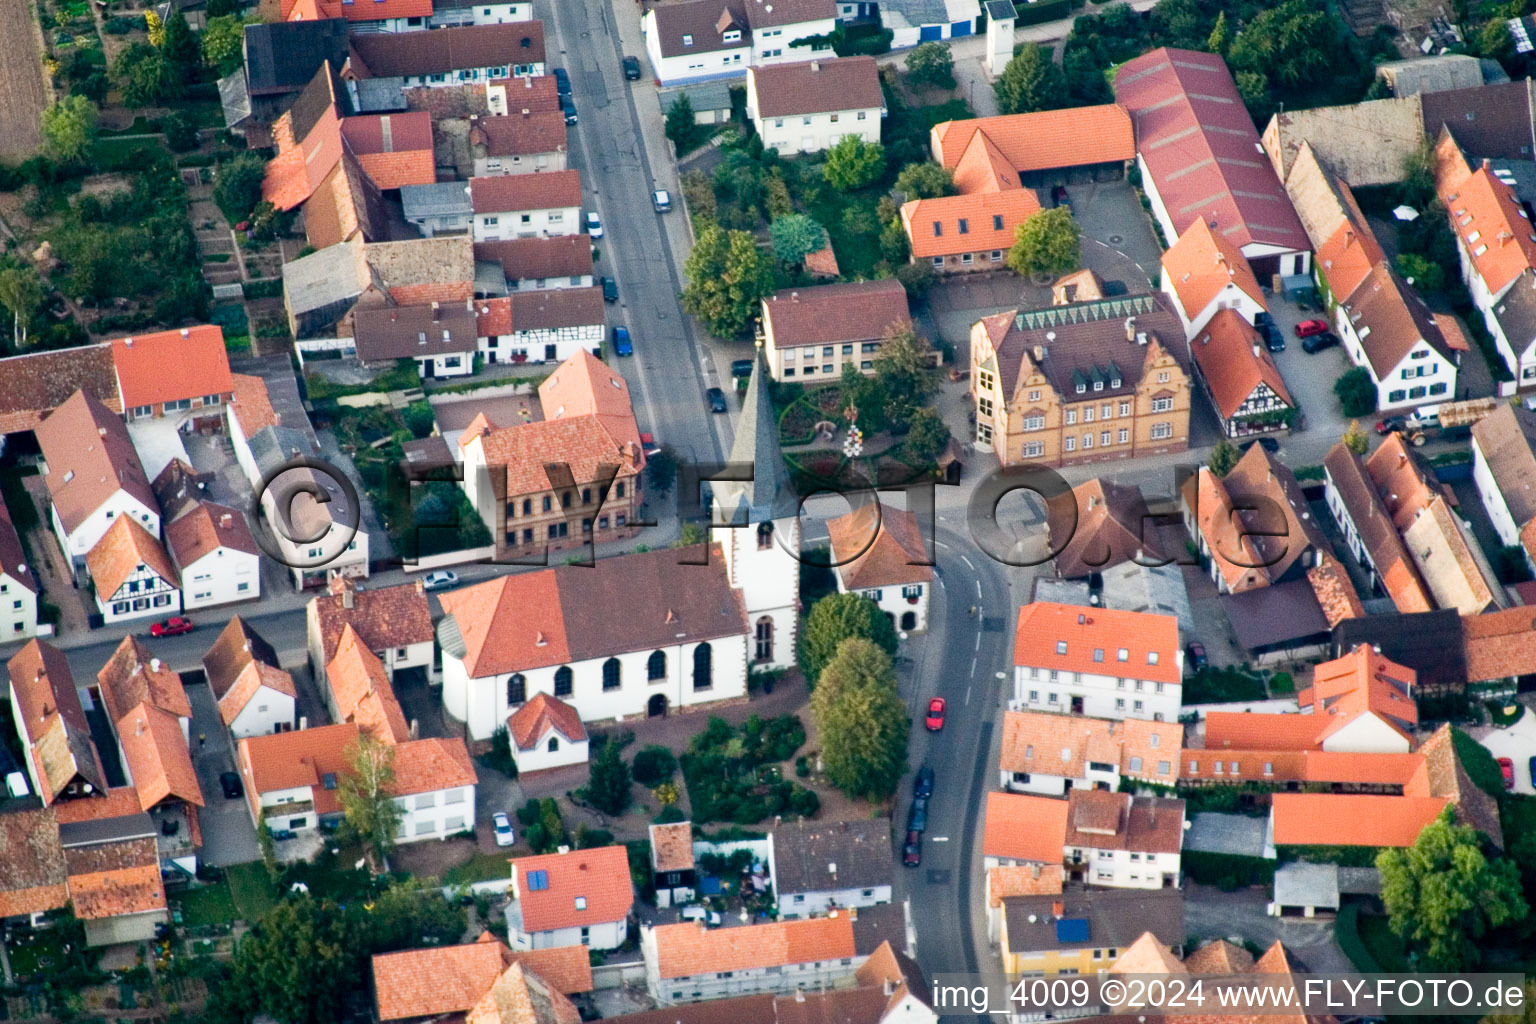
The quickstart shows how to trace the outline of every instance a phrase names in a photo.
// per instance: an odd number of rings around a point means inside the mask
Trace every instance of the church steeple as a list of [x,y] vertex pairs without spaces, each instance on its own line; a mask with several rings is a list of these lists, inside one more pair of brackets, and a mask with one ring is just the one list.
[[716,523],[761,523],[798,516],[798,501],[783,460],[771,398],[766,394],[768,369],[759,345],[753,372],[746,391],[729,459],[732,465],[751,464],[754,478],[750,481],[719,481],[714,484]]

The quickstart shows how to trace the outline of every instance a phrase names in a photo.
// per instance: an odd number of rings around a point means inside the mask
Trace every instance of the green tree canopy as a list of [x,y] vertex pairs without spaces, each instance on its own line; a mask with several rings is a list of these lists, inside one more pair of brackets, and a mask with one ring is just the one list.
[[1351,451],[1358,456],[1365,456],[1369,446],[1369,435],[1358,420],[1351,420],[1341,436],[1341,442]]
[[1081,236],[1079,228],[1067,207],[1058,207],[1033,214],[1015,229],[1015,240],[1006,257],[1007,265],[1022,276],[1038,272],[1057,274],[1069,272],[1081,266]]
[[1226,16],[1226,12],[1222,10],[1218,14],[1217,18],[1207,39],[1206,47],[1210,52],[1224,56],[1230,44],[1230,33]]
[[809,686],[815,686],[824,667],[833,657],[842,641],[854,637],[870,640],[892,657],[896,654],[898,638],[890,620],[872,600],[857,594],[844,593],[825,596],[814,604],[806,618],[799,645],[799,664]]
[[611,738],[602,744],[589,766],[589,781],[585,789],[585,797],[592,806],[609,815],[619,815],[629,806],[632,777],[630,767],[623,759],[620,744]]
[[1228,47],[1227,62],[1234,72],[1262,73],[1270,79],[1290,87],[1328,78],[1341,51],[1339,29],[1328,9],[1314,0],[1287,0],[1277,6],[1260,9],[1243,27]]
[[265,172],[265,162],[258,153],[245,152],[217,165],[214,174],[213,199],[232,226],[248,219],[256,205],[262,201],[262,184]]
[[361,916],[362,929],[369,952],[376,954],[414,948],[425,945],[455,944],[463,935],[466,925],[465,911],[446,900],[440,890],[419,879],[409,879],[392,885],[372,900]]
[[775,255],[784,263],[793,266],[803,263],[806,257],[825,246],[825,232],[821,225],[806,215],[793,213],[773,220],[768,228]]
[[161,52],[174,68],[184,82],[194,76],[201,63],[199,42],[180,8],[172,4],[172,12],[165,22],[163,39],[160,45]]
[[1228,439],[1223,436],[1214,447],[1208,461],[1208,466],[1212,473],[1219,478],[1223,478],[1235,467],[1241,456],[1239,449]]
[[872,361],[874,370],[883,392],[883,418],[897,429],[906,429],[916,410],[925,403],[934,388],[933,373],[930,367],[931,347],[927,339],[908,328],[887,329],[879,350]]
[[184,83],[181,73],[160,49],[145,43],[135,43],[122,50],[112,67],[112,74],[122,94],[124,104],[135,108],[157,104],[165,100],[177,98],[183,93]]
[[1449,807],[1436,821],[1425,827],[1411,848],[1386,850],[1377,856],[1376,865],[1382,880],[1382,897],[1392,927],[1420,956],[1422,965],[1430,970],[1453,971],[1475,968],[1481,960],[1478,939],[1491,928],[1523,920],[1529,909],[1521,889],[1518,869],[1514,861],[1503,858],[1488,860],[1472,827],[1453,824]]
[[1333,391],[1340,403],[1344,414],[1352,417],[1365,416],[1375,411],[1377,402],[1377,391],[1369,373],[1364,367],[1355,367],[1343,374],[1334,382]]
[[1441,292],[1445,283],[1444,270],[1439,264],[1433,263],[1418,253],[1400,252],[1396,260],[1396,268],[1411,285],[1423,294],[1431,294]]
[[18,265],[0,270],[0,304],[13,313],[13,335],[17,349],[26,347],[31,323],[46,298],[46,291],[36,271],[30,265]]
[[885,158],[883,147],[878,142],[867,142],[855,135],[846,135],[828,150],[823,168],[823,177],[830,185],[842,191],[852,191],[873,183],[884,172]]
[[923,42],[908,53],[904,61],[910,81],[950,89],[955,88],[954,61],[948,45],[937,41]]
[[51,158],[62,163],[76,163],[84,161],[89,155],[96,138],[98,117],[97,107],[82,95],[70,95],[54,103],[41,113],[41,127],[46,151]]
[[333,1024],[350,1016],[353,995],[366,988],[365,959],[367,952],[352,918],[334,902],[303,896],[289,896],[268,912],[236,946],[228,980],[213,988],[211,1016],[218,1021],[248,1022],[263,1013],[287,1024]]
[[748,231],[727,231],[714,224],[702,230],[685,263],[686,286],[682,294],[683,309],[698,317],[713,335],[724,338],[737,337],[745,332],[759,312],[761,299],[773,291],[772,260],[757,245]]
[[943,452],[951,437],[950,431],[936,411],[926,406],[913,411],[906,441],[906,450],[909,455],[925,463],[931,463]]
[[822,760],[829,779],[846,794],[857,798],[882,799],[893,793],[907,767],[906,754],[911,721],[897,689],[890,655],[878,645],[857,636],[844,639],[821,673],[819,682],[811,697],[811,708],[818,730]]
[[1036,43],[1028,43],[1021,48],[1005,67],[994,86],[1000,112],[1006,114],[1056,109],[1066,106],[1070,100],[1065,71],[1054,62],[1049,51],[1043,49]]
[[691,149],[699,129],[690,100],[686,94],[679,94],[668,108],[665,120],[665,135],[673,144],[680,156]]
[[219,17],[209,17],[200,36],[202,62],[222,77],[238,69],[242,63],[243,34],[244,22],[240,16],[233,14]]
[[[906,200],[937,198],[955,194],[956,190],[951,172],[934,161],[925,161],[906,165],[899,173],[894,184],[894,190],[903,194]],[[899,217],[896,222],[899,226]]]
[[402,813],[390,791],[394,778],[394,748],[366,734],[360,734],[359,738],[343,752],[348,766],[339,779],[338,795],[343,815],[343,833],[364,845],[374,871],[383,870],[388,853],[393,849]]

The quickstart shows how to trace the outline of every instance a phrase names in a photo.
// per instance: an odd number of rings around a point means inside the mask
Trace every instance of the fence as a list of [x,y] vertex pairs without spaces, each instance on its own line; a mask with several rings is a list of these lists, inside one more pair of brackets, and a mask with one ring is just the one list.
[[593,990],[606,990],[618,988],[625,985],[643,983],[646,978],[645,963],[641,960],[621,963],[607,963],[592,967]]
[[414,562],[402,564],[398,567],[407,574],[428,571],[445,567],[488,560],[495,556],[495,544],[482,547],[445,552],[428,556],[419,556]]

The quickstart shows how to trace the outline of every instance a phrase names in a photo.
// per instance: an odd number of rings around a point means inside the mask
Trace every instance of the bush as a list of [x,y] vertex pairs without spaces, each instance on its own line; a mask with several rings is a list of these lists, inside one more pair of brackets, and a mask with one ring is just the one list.
[[648,788],[653,788],[672,779],[677,767],[676,759],[668,747],[657,745],[648,745],[636,754],[633,760],[632,772],[635,780]]
[[1181,861],[1186,877],[1200,884],[1216,886],[1226,893],[1253,885],[1272,885],[1276,863],[1265,858],[1186,850]]
[[1222,668],[1207,666],[1185,681],[1183,695],[1184,705],[1262,700],[1267,696],[1262,680],[1248,672],[1234,668]]

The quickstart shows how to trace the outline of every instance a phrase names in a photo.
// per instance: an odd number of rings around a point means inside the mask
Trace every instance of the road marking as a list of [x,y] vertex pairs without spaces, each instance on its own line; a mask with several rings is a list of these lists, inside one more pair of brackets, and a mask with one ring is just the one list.
[[979,631],[975,636],[975,644],[974,649],[979,652],[980,635]]
[[974,676],[977,663],[977,656],[973,655],[973,658],[971,666],[970,675]]
[[936,546],[940,548],[948,549],[949,545],[942,541],[935,541]]
[[935,837],[931,837],[930,841],[936,843],[945,842],[949,842],[949,836],[944,836],[940,837],[936,835]]
[[971,688],[972,687],[968,686],[965,696],[964,703],[963,701],[964,706],[968,706],[971,695]]
[[[968,567],[973,571],[975,571],[975,566],[969,559],[966,555],[962,554],[962,559]],[[979,586],[979,580],[978,582],[978,588]]]
[[979,579],[976,579],[975,581],[978,599],[982,597],[982,590],[981,585]]

